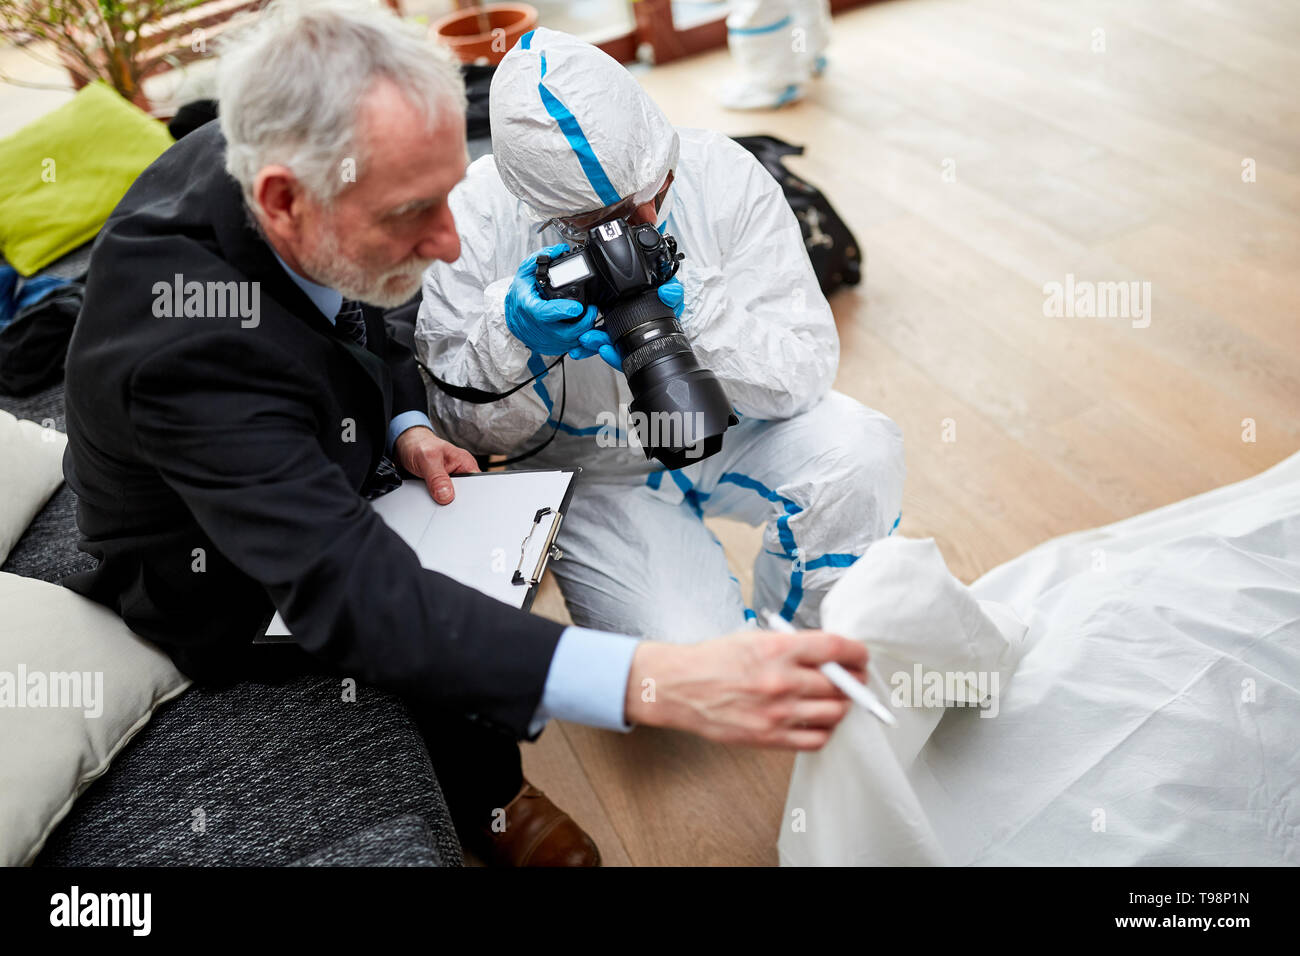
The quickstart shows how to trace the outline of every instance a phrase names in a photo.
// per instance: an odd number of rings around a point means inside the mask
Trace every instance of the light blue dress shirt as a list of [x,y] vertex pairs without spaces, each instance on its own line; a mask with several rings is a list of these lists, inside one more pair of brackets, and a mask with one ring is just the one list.
[[[549,719],[554,718],[622,732],[631,730],[624,717],[625,694],[633,656],[639,640],[629,636],[569,626],[562,633],[552,658],[540,703],[529,729],[530,736],[539,733]],[[289,276],[333,325],[343,301],[343,294],[298,275],[277,254],[276,258]],[[413,410],[397,414],[389,424],[387,449],[391,450],[398,436],[412,426],[433,427],[425,413]]]
[[[331,324],[334,324],[343,300],[341,293],[300,276],[293,270],[276,254],[276,258],[289,276],[313,302]],[[386,452],[391,452],[399,435],[410,427],[423,426],[432,429],[431,421],[425,413],[413,410],[399,413],[391,420],[387,435]]]

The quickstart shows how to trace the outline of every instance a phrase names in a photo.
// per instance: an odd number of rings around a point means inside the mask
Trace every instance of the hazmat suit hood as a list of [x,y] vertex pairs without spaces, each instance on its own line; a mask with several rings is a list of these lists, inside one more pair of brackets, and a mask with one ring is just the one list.
[[524,35],[499,64],[490,87],[490,112],[494,159],[498,174],[509,192],[526,204],[539,221],[582,214],[631,199],[636,205],[651,200],[678,159],[679,139],[675,129],[626,68],[594,46],[562,32],[538,28]]

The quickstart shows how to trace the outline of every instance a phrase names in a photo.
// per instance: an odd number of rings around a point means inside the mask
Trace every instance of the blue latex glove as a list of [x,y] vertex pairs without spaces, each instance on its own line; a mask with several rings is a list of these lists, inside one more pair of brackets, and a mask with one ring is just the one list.
[[[582,358],[597,352],[615,371],[622,371],[621,361],[607,334],[602,330],[594,330],[581,336],[581,342],[585,349],[569,352],[573,358]],[[684,289],[679,279],[675,278],[658,287],[657,292],[661,302],[673,309],[676,318],[680,320],[684,310]],[[580,350],[584,354],[577,354]]]
[[661,302],[673,309],[676,318],[680,321],[684,310],[684,288],[679,278],[674,278],[658,287],[658,294]]
[[570,299],[545,299],[540,296],[536,283],[536,259],[542,253],[555,258],[569,250],[563,242],[530,255],[519,267],[505,298],[505,317],[508,328],[517,339],[534,351],[544,355],[555,355],[585,351],[584,355],[573,355],[578,358],[596,354],[596,350],[587,350],[582,343],[582,337],[592,332],[597,320],[597,309],[593,306],[583,307],[581,303]]
[[621,360],[607,333],[601,329],[595,329],[580,336],[581,347],[571,350],[569,354],[571,358],[580,359],[585,358],[598,354],[611,367],[617,371],[622,371],[622,365]]

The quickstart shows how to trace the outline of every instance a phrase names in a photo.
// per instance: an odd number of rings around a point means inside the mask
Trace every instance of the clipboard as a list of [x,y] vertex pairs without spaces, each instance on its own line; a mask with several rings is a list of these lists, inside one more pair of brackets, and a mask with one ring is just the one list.
[[[450,505],[439,505],[432,500],[423,479],[407,479],[399,488],[369,503],[384,521],[412,548],[424,569],[437,571],[521,610],[529,611],[549,561],[563,557],[555,543],[581,468],[525,469],[452,476],[455,498]],[[253,643],[281,643],[293,640],[278,612],[264,633]]]

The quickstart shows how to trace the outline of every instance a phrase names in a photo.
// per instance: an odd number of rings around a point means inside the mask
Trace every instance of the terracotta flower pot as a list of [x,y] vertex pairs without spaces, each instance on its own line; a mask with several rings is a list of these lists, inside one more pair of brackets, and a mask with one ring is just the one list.
[[489,3],[480,7],[456,11],[436,21],[432,27],[438,42],[448,46],[462,62],[473,63],[485,60],[492,65],[498,63],[523,34],[534,28],[538,21],[538,11],[533,6],[523,3]]

